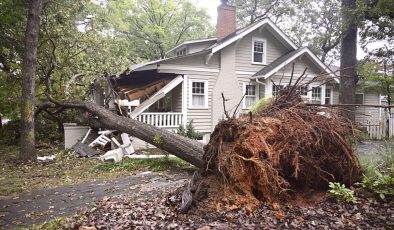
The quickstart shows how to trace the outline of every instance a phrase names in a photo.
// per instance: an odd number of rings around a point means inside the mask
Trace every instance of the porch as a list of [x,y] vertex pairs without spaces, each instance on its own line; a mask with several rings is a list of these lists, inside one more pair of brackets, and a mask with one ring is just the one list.
[[138,115],[135,119],[137,120],[144,123],[163,128],[176,128],[180,126],[180,125],[184,125],[184,115],[183,113],[175,112],[169,112],[157,113],[148,112]]
[[138,87],[130,87],[126,90],[123,90],[125,100],[120,101],[119,105],[127,111],[127,116],[144,123],[158,127],[173,129],[185,124],[186,122],[186,107],[185,105],[186,101],[185,94],[184,76],[180,75],[170,77],[167,75],[162,79],[158,78],[158,73],[151,74],[157,77],[153,82],[148,82],[145,84]]

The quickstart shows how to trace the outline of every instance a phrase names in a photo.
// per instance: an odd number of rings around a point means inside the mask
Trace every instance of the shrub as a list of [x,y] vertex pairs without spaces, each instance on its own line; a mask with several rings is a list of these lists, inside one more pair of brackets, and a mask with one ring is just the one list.
[[373,161],[361,161],[363,166],[363,177],[361,183],[358,183],[360,186],[371,191],[382,199],[394,197],[394,152],[392,147],[386,144],[385,149],[380,154],[380,159]]
[[270,97],[268,98],[263,98],[253,103],[250,109],[251,112],[253,113],[257,113],[261,111],[262,109],[266,107],[272,103],[273,99],[274,98]]
[[182,136],[187,137],[194,140],[198,140],[202,139],[202,134],[196,131],[195,130],[192,124],[193,121],[189,121],[185,126],[181,125],[180,125],[176,131],[176,133]]
[[329,185],[329,192],[333,195],[335,199],[339,201],[343,201],[347,203],[354,203],[356,202],[356,198],[353,191],[345,187],[345,185],[335,182],[330,182]]

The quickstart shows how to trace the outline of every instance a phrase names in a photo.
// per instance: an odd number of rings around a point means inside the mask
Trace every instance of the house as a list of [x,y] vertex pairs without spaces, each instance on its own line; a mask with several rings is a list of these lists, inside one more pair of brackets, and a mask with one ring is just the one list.
[[[290,80],[294,62],[294,76],[298,77],[306,70],[305,82],[311,81],[307,88],[301,89],[302,96],[311,103],[323,104],[338,104],[339,81],[335,73],[323,63],[306,47],[299,47],[288,37],[269,19],[265,18],[241,29],[236,29],[236,8],[223,3],[218,8],[217,37],[185,42],[169,50],[167,58],[140,64],[133,66],[113,80],[113,85],[123,100],[118,104],[129,107],[127,116],[152,125],[169,129],[175,129],[180,125],[192,121],[196,130],[204,134],[203,141],[207,141],[216,124],[224,117],[222,94],[226,97],[226,108],[235,108],[243,97],[241,112],[246,112],[256,100],[276,95]],[[371,103],[376,104],[374,95],[370,97],[360,93],[357,97],[360,103]],[[379,116],[378,111],[362,111],[363,113],[374,112],[373,116]]]

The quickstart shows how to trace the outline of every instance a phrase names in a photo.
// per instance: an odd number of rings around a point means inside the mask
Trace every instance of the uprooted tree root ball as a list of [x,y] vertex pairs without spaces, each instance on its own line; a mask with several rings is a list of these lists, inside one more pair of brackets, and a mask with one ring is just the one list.
[[350,122],[333,111],[328,111],[318,107],[304,104],[297,92],[286,91],[270,105],[257,114],[244,115],[237,119],[233,118],[222,121],[216,127],[207,146],[205,146],[203,176],[198,180],[208,186],[208,195],[211,199],[230,200],[237,205],[245,204],[252,206],[262,200],[271,201],[281,198],[286,199],[288,191],[304,191],[308,189],[327,189],[329,181],[336,181],[349,186],[358,179],[361,169],[348,138],[356,135],[355,130]]

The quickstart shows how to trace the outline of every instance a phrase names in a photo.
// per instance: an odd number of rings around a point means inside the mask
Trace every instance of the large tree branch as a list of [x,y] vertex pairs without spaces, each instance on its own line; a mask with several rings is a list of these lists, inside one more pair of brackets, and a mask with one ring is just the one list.
[[118,115],[94,103],[86,101],[79,101],[61,102],[56,100],[47,94],[49,100],[56,105],[63,108],[68,109],[74,108],[83,110],[91,114],[89,118],[89,123],[94,123],[100,127],[115,130],[129,134],[142,140],[154,145],[157,145],[157,138],[161,138],[161,143],[158,147],[181,158],[182,159],[198,167],[202,167],[203,163],[202,159],[203,153],[203,144],[199,142],[181,136],[175,133],[147,124],[137,121],[133,119]]

